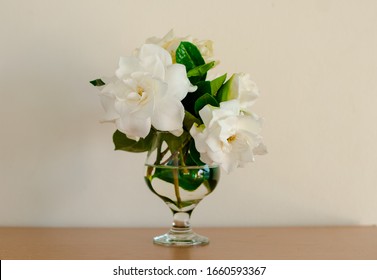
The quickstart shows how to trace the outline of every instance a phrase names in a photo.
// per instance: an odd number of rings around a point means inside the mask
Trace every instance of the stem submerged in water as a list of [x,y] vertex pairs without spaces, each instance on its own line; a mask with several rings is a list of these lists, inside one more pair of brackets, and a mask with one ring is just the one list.
[[179,160],[177,156],[175,156],[174,159],[174,167],[172,171],[173,172],[174,186],[175,193],[177,200],[177,207],[180,208],[182,207],[182,201],[180,196],[179,185],[179,168],[178,170],[179,164]]

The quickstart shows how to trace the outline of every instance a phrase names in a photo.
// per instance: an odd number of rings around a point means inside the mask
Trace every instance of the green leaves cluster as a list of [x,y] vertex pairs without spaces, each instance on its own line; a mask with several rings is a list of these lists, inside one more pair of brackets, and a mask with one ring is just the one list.
[[200,120],[199,111],[207,104],[218,107],[220,102],[217,98],[217,93],[223,85],[226,79],[226,74],[211,81],[206,81],[207,72],[215,66],[215,61],[206,63],[197,47],[193,44],[189,42],[181,42],[176,51],[176,62],[185,65],[188,77],[191,83],[199,88],[194,93],[188,93],[182,102],[185,108],[185,110],[198,119],[200,124]]

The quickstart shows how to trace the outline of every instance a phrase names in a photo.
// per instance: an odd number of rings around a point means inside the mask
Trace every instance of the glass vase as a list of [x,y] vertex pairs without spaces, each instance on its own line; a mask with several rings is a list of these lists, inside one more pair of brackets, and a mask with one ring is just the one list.
[[193,140],[187,136],[176,137],[170,133],[162,132],[157,132],[153,140],[152,148],[148,153],[145,168],[145,180],[149,188],[152,192],[163,200],[173,213],[173,220],[171,228],[168,232],[153,239],[155,244],[170,246],[181,246],[204,245],[209,244],[209,238],[196,234],[192,229],[190,223],[190,218],[193,211],[200,201],[206,196],[213,192],[220,178],[220,170],[218,166],[210,166],[203,164],[198,164],[193,159],[193,154],[196,150],[192,150]]

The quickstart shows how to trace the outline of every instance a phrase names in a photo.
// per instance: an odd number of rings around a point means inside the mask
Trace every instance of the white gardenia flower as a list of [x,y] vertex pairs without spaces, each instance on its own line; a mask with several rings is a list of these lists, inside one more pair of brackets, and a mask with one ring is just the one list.
[[170,30],[163,38],[153,37],[146,40],[146,43],[150,43],[158,45],[162,47],[168,51],[171,55],[175,62],[175,52],[179,45],[182,41],[186,41],[194,44],[199,50],[202,56],[206,62],[213,61],[213,42],[210,40],[200,40],[190,37],[192,36],[180,37],[175,37],[173,30]]
[[264,152],[264,147],[262,143],[262,138],[259,134],[261,129],[261,119],[254,115],[248,115],[240,114],[240,102],[237,100],[232,100],[219,103],[221,107],[214,107],[210,105],[206,105],[199,113],[203,121],[203,125],[199,126],[195,123],[189,132],[194,139],[196,148],[200,153],[202,161],[210,165],[215,164],[221,166],[227,173],[233,170],[237,167],[243,167],[245,163],[254,161],[254,157],[255,151],[262,153]]
[[126,134],[130,139],[139,140],[139,138],[145,138],[149,133],[152,126],[158,130],[163,131],[168,131],[178,136],[183,132],[184,107],[180,101],[186,96],[187,92],[192,92],[196,90],[196,87],[192,86],[186,75],[185,66],[180,64],[172,64],[172,59],[168,52],[164,49],[156,45],[150,44],[145,44],[138,51],[137,56],[125,57],[121,58],[119,62],[119,66],[113,78],[105,82],[106,85],[102,88],[100,96],[102,104],[106,112],[105,121],[110,121],[115,122],[117,129]]
[[224,101],[233,99],[237,99],[240,103],[240,107],[241,111],[247,114],[252,114],[252,106],[255,102],[259,95],[259,91],[255,82],[251,80],[250,75],[243,73],[237,73],[232,75],[232,77],[226,82],[226,86],[227,92],[224,93],[221,98],[223,102]]

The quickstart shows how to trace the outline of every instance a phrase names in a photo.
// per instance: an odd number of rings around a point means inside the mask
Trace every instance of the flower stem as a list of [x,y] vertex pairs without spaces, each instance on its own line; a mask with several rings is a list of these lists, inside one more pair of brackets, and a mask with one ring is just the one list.
[[179,180],[178,175],[179,177],[179,171],[178,166],[179,168],[179,162],[177,156],[175,156],[174,159],[173,177],[174,181],[174,187],[175,193],[177,200],[177,207],[180,208],[182,207],[182,203],[180,195],[179,186]]

